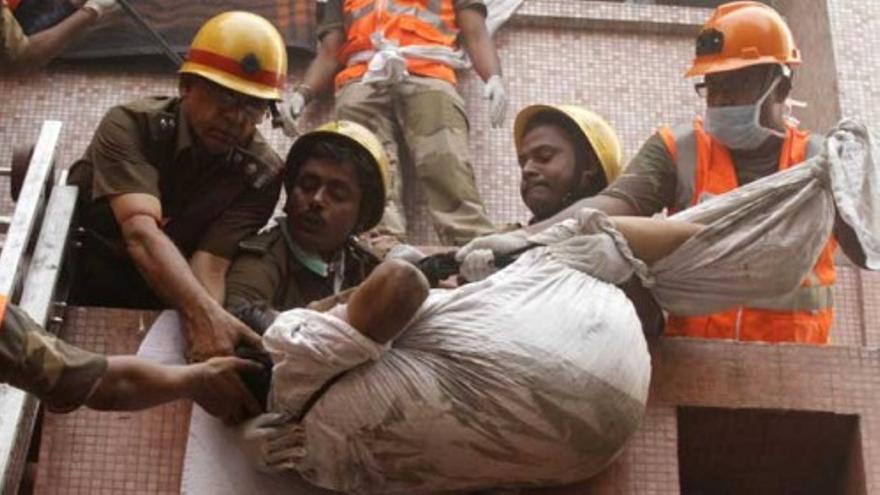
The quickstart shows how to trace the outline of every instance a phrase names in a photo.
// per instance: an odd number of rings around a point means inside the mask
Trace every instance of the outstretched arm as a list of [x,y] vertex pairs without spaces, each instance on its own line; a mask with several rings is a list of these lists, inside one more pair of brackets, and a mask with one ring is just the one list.
[[617,229],[624,237],[632,250],[634,255],[650,266],[652,264],[670,254],[704,227],[697,224],[672,220],[624,216],[623,217],[610,217]]
[[238,377],[237,372],[259,371],[260,365],[255,362],[235,357],[223,357],[213,358],[205,362],[186,366],[172,366],[162,365],[131,356],[113,356],[108,358],[107,370],[86,402],[87,407],[100,410],[140,410],[178,399],[192,399],[211,414],[236,423],[260,413],[260,406],[246,389]]

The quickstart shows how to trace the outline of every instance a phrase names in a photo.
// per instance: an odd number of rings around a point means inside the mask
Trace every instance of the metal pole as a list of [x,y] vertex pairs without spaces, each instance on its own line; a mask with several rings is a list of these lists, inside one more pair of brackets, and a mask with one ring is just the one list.
[[127,0],[117,0],[117,2],[124,11],[141,27],[148,32],[148,33],[159,46],[168,58],[179,68],[183,63],[183,59],[178,55],[158,32],[153,28],[149,22],[140,15],[130,4]]

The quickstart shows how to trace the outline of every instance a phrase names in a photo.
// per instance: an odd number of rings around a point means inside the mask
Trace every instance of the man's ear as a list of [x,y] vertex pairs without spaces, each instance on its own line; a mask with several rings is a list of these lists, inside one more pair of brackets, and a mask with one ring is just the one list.
[[179,78],[178,87],[178,92],[180,97],[185,97],[188,92],[190,87],[193,81],[185,75],[183,75]]
[[586,191],[590,190],[592,184],[596,179],[598,172],[598,167],[596,164],[592,164],[584,169],[580,174],[578,181],[578,190],[582,191]]
[[792,83],[790,77],[782,77],[780,81],[774,90],[774,99],[778,102],[784,102],[789,96],[791,92],[792,88]]

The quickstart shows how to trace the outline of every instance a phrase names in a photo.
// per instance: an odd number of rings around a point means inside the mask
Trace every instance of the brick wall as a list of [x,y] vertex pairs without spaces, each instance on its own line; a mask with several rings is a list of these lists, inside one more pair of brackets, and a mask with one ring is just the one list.
[[[494,221],[523,220],[527,215],[519,199],[511,130],[514,111],[532,102],[582,103],[605,115],[622,136],[626,158],[630,157],[658,124],[687,120],[701,108],[689,84],[680,77],[692,53],[692,35],[709,12],[705,9],[564,0],[529,0],[510,24],[502,29],[496,39],[510,86],[511,112],[503,130],[490,130],[481,95],[481,83],[471,74],[463,75],[461,85],[471,116],[472,136],[471,151],[479,185]],[[619,461],[588,485],[539,491],[544,494],[605,493],[676,493],[679,482],[677,406],[820,411],[859,416],[856,455],[864,459],[844,466],[856,480],[864,472],[867,493],[880,489],[876,392],[880,383],[876,350],[848,346],[880,346],[880,314],[880,276],[843,265],[838,280],[836,326],[832,334],[835,345],[825,349],[663,340],[652,343],[655,370],[650,407],[643,427]],[[807,100],[811,106],[796,113],[808,127],[823,131],[841,116],[855,116],[875,123],[880,115],[880,93],[875,82],[880,73],[875,40],[880,42],[880,2],[855,0],[780,0],[778,4],[788,19],[801,46],[805,62],[795,81],[795,97]],[[34,140],[42,119],[61,119],[66,123],[58,162],[68,164],[81,154],[106,108],[142,95],[174,93],[176,77],[158,66],[56,65],[37,75],[0,79],[0,94],[4,95],[0,116],[0,165],[8,163],[13,145]],[[73,420],[96,436],[95,423],[127,421],[136,428],[161,428],[163,423],[179,421],[181,412],[170,406],[152,420],[134,420],[87,412],[67,417],[49,416],[46,435],[76,435]],[[434,240],[416,187],[409,187],[406,192],[414,241],[422,244]],[[40,489],[48,491],[76,473],[48,457],[40,465]],[[282,155],[290,142],[278,132],[269,131],[270,141]],[[308,116],[312,125],[328,114],[331,102],[325,101]],[[0,216],[12,208],[0,183]],[[291,79],[296,81],[307,61],[294,59]],[[62,451],[56,442],[46,456],[67,452],[82,459],[81,451]],[[157,480],[180,475],[167,466]],[[101,445],[119,440],[103,438]]]

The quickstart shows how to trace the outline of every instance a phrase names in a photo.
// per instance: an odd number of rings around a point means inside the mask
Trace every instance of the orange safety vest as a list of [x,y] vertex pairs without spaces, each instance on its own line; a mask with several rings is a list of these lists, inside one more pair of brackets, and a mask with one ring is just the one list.
[[[827,343],[833,318],[832,289],[836,276],[833,258],[836,242],[831,236],[813,269],[799,288],[788,294],[768,300],[753,301],[749,307],[740,307],[706,316],[692,317],[669,316],[666,329],[667,334],[681,336],[730,339],[745,341]],[[659,133],[676,165],[679,182],[677,198],[673,210],[680,210],[695,205],[708,195],[719,195],[738,187],[735,167],[728,150],[704,130],[701,118],[697,118],[693,125],[680,126],[674,129],[667,126],[660,129]],[[779,161],[779,171],[805,161],[810,134],[788,125]]]
[[[374,49],[370,37],[375,32],[380,32],[388,39],[396,41],[401,47],[414,45],[447,47],[453,50],[457,49],[457,38],[459,30],[456,20],[454,0],[345,0],[343,8],[344,24],[346,28],[346,40],[337,53],[337,60],[347,67],[337,74],[335,82],[337,88],[352,80],[358,79],[366,73],[368,62],[364,61],[349,64],[350,57],[357,53]],[[411,74],[442,79],[455,85],[457,79],[453,68],[440,62],[407,57],[407,69]]]

